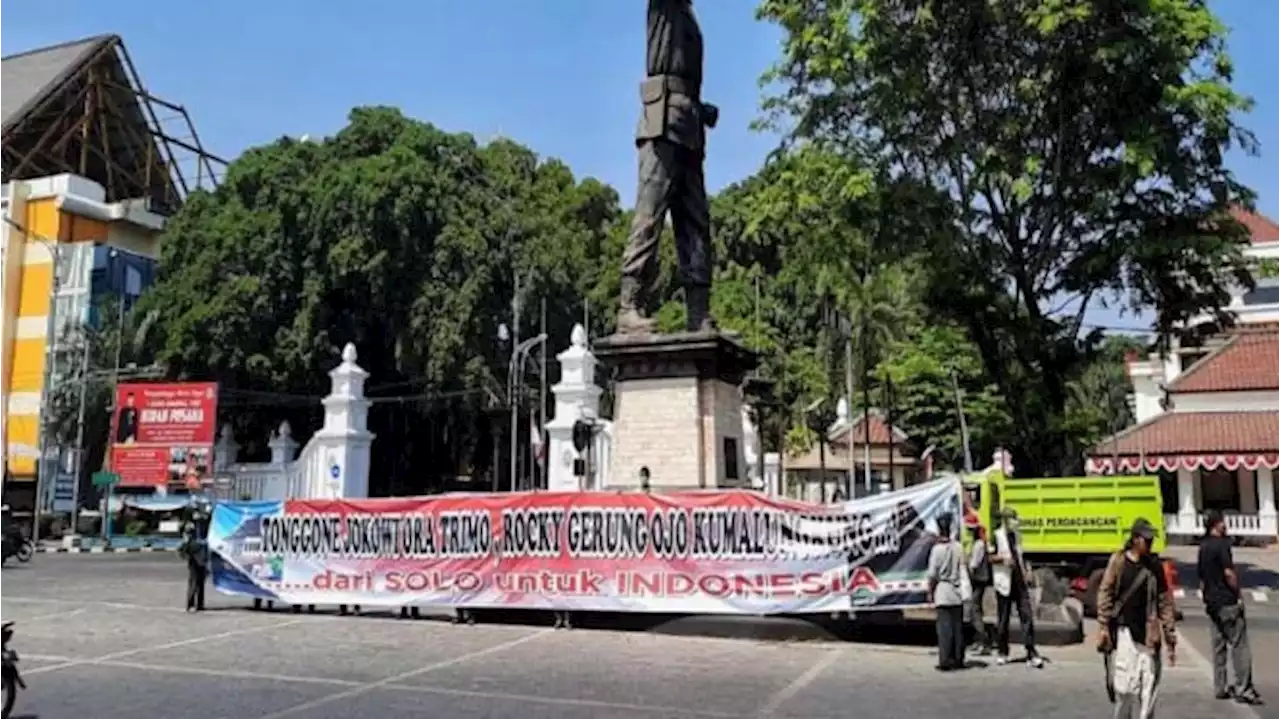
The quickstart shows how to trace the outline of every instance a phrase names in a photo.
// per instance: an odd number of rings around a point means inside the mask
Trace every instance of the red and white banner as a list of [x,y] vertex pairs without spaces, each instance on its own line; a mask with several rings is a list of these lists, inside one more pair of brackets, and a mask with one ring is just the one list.
[[208,475],[215,438],[217,395],[217,383],[123,383],[117,386],[116,407],[111,426],[111,470],[121,476],[121,486],[162,486],[173,482],[197,486]]
[[293,604],[359,604],[365,606],[445,606],[652,612],[771,614],[907,607],[927,604],[927,554],[937,538],[937,516],[961,512],[961,484],[952,477],[831,507],[784,501],[745,491],[697,492],[663,495],[634,492],[463,494],[426,498],[228,503],[215,506],[209,534],[215,586],[223,592]]

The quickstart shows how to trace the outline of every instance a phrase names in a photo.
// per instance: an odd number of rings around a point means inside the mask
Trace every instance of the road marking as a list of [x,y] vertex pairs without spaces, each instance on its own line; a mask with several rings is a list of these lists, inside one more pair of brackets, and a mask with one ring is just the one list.
[[90,605],[116,609],[174,612],[186,612],[184,608],[165,605],[147,605],[107,601],[89,600],[69,600],[40,597],[16,597],[5,595],[2,602],[26,603],[33,604],[80,605]]
[[[1212,664],[1199,652],[1182,631],[1178,630],[1177,653],[1188,659],[1201,676],[1212,676]],[[1237,715],[1244,719],[1261,719],[1261,715],[1251,707],[1229,701],[1221,703],[1235,709]],[[1179,666],[1183,666],[1180,661]]]
[[819,675],[833,664],[844,653],[844,648],[838,648],[829,651],[807,670],[785,687],[772,695],[764,704],[758,712],[759,716],[770,716],[775,713],[782,703],[793,697],[814,681]]
[[[1267,589],[1255,589],[1245,589],[1254,603],[1268,603],[1273,590]],[[1197,589],[1193,592],[1183,588],[1176,588],[1174,592],[1175,599],[1188,599],[1193,593],[1197,601],[1203,601],[1203,590]]]
[[88,609],[82,608],[66,611],[55,612],[23,618],[20,620],[14,620],[25,623],[50,619],[62,619],[84,613]]
[[184,674],[224,678],[302,683],[346,687],[356,687],[363,686],[362,682],[332,678],[274,674],[249,671],[225,670],[197,667],[189,667],[170,665],[156,665],[143,663],[114,661],[100,661],[98,664],[115,668],[133,669],[147,672]]
[[149,646],[116,652],[89,659],[78,660],[37,668],[22,673],[25,675],[44,673],[74,666],[93,665],[146,652],[155,652],[217,640],[241,635],[274,630],[302,623],[304,619],[298,619],[270,625],[232,630],[210,635],[206,635],[154,646]]
[[723,712],[658,705],[646,705],[567,697],[550,697],[533,695],[467,690],[439,687],[391,684],[382,688],[410,692],[508,701],[519,703],[527,703],[592,708],[633,712],[648,712],[665,716],[698,717],[705,717],[717,719],[737,719],[742,716],[741,712]]
[[403,680],[462,663],[497,652],[503,651],[544,636],[555,630],[549,629],[542,629],[519,638],[428,665],[406,672],[373,682],[362,684],[348,690],[328,695],[261,716],[260,719],[276,719],[280,717],[289,716],[337,701],[358,696]]

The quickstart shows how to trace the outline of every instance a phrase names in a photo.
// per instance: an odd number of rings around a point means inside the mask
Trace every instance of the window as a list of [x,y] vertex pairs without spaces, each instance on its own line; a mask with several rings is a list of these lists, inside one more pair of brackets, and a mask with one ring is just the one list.
[[55,328],[55,335],[58,341],[74,333],[78,333],[81,327],[90,320],[89,311],[89,296],[87,292],[78,292],[74,293],[60,293],[56,299],[54,324]]
[[1162,513],[1167,514],[1177,514],[1180,508],[1178,492],[1177,477],[1177,472],[1161,469],[1158,473],[1162,502]]
[[93,260],[93,245],[86,243],[78,243],[72,244],[64,243],[58,245],[58,268],[60,289],[63,293],[88,290],[91,277],[91,264]]
[[1220,468],[1213,470],[1201,470],[1201,490],[1203,509],[1216,509],[1222,511],[1240,511],[1239,485],[1236,471]]
[[[117,307],[121,301],[126,312],[154,281],[156,263],[152,259],[109,246],[99,245],[94,250],[90,284],[93,295],[99,304]],[[96,323],[99,319],[96,310],[91,320]],[[105,298],[119,298],[114,300]]]
[[141,295],[142,289],[142,273],[136,266],[126,266],[125,271],[124,294],[130,297],[137,297]]
[[725,470],[725,480],[736,480],[740,479],[738,444],[737,439],[732,437],[725,437],[722,439],[723,455],[723,462]]

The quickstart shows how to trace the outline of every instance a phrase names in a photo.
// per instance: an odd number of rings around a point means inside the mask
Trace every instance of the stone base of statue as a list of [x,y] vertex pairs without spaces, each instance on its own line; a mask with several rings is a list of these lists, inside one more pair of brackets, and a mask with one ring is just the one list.
[[732,336],[718,331],[665,334],[616,334],[598,341],[592,350],[610,372],[613,395],[613,435],[607,489],[642,489],[642,469],[647,469],[651,491],[748,487],[748,469],[745,464],[741,390],[745,375],[758,365],[758,357]]

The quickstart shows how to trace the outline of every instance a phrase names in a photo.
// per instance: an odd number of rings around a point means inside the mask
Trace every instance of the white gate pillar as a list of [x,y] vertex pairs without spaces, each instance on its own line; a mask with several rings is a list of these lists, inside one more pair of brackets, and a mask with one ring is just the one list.
[[318,455],[308,459],[317,466],[308,467],[307,475],[313,486],[309,487],[308,496],[320,498],[367,498],[371,456],[371,444],[375,435],[367,430],[368,411],[371,403],[364,395],[364,383],[370,374],[356,364],[357,354],[354,344],[348,343],[343,350],[341,363],[329,373],[331,380],[331,392],[322,401],[325,410],[324,425],[313,437],[318,446]]
[[[569,348],[557,355],[561,370],[560,381],[550,389],[555,397],[553,419],[546,424],[548,439],[548,491],[577,491],[583,489],[580,478],[574,474],[574,460],[580,457],[572,442],[573,425],[580,419],[598,417],[599,401],[603,390],[595,384],[595,374],[598,361],[587,345],[587,334],[582,324],[576,324],[571,332]],[[607,422],[595,420],[600,427],[597,435],[598,443],[595,460],[600,487],[604,485],[603,472],[607,471],[607,439],[609,435]]]

